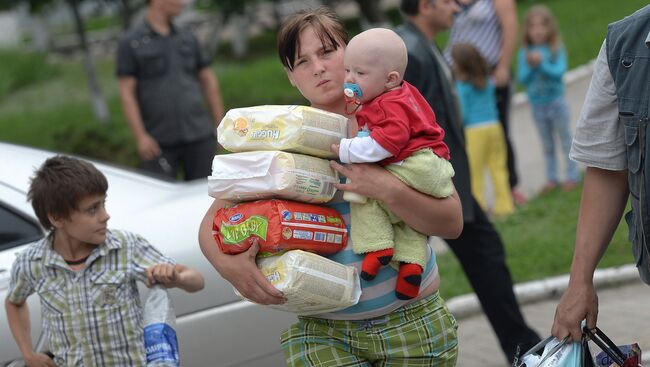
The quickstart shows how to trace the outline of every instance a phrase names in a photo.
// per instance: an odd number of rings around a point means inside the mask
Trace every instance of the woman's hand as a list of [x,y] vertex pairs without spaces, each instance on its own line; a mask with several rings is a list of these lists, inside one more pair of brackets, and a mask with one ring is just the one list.
[[349,191],[381,201],[387,206],[390,211],[402,220],[409,226],[417,231],[426,235],[435,236],[449,239],[458,238],[463,228],[462,210],[458,194],[454,191],[449,197],[441,198],[435,198],[422,193],[408,186],[387,170],[375,164],[368,164],[364,163],[343,165],[330,160],[330,166],[339,173],[349,178],[350,182],[343,184],[336,184],[337,188],[344,191]]
[[218,263],[217,270],[223,278],[230,282],[241,294],[245,298],[253,302],[264,305],[271,304],[281,304],[287,302],[282,293],[269,282],[256,265],[255,258],[260,248],[256,240],[253,244],[247,251],[234,255],[222,254],[228,259],[224,259]]
[[256,303],[263,304],[280,304],[286,302],[283,294],[270,283],[257,267],[255,258],[259,250],[259,245],[255,240],[253,244],[248,250],[242,253],[234,255],[225,254],[220,251],[212,234],[212,224],[213,218],[218,209],[224,207],[227,203],[216,199],[207,211],[200,225],[199,232],[199,242],[201,250],[204,255],[222,277],[233,285],[240,293],[244,297]]
[[394,189],[398,189],[400,185],[404,185],[398,178],[385,169],[373,163],[360,163],[343,165],[334,161],[330,161],[330,166],[336,171],[349,179],[347,183],[341,184],[339,183],[335,184],[336,188],[343,191],[349,191],[371,198],[383,201],[390,195],[390,191]]

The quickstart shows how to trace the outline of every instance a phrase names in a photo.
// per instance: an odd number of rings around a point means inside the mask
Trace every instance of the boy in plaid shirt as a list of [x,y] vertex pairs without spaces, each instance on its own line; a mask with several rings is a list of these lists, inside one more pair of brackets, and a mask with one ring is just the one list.
[[[108,214],[105,207],[107,180],[92,164],[75,158],[56,156],[45,161],[32,180],[28,197],[41,224],[50,232],[46,237],[20,254],[13,264],[10,286],[5,303],[8,321],[14,337],[28,366],[145,366],[146,362],[142,323],[142,313],[136,281],[144,282],[149,286],[158,283],[168,287],[178,287],[192,293],[203,288],[204,282],[201,274],[166,257],[141,237],[132,233],[107,229]],[[40,296],[43,330],[49,337],[49,345],[55,360],[33,350],[31,341],[29,314],[26,298],[35,292]]]

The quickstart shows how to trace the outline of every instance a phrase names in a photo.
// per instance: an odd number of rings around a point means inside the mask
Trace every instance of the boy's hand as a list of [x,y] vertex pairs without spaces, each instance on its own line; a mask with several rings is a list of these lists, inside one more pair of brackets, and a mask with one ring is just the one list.
[[175,265],[167,264],[163,263],[161,264],[157,264],[150,267],[146,270],[147,283],[147,287],[151,287],[156,284],[161,284],[167,287],[174,286],[179,277],[179,275]]
[[331,146],[331,150],[335,153],[338,158],[339,156],[340,145],[338,144],[332,144]]
[[56,365],[52,359],[48,356],[42,353],[34,352],[25,356],[24,359],[25,365],[28,367],[39,367],[43,366],[50,367],[56,367]]

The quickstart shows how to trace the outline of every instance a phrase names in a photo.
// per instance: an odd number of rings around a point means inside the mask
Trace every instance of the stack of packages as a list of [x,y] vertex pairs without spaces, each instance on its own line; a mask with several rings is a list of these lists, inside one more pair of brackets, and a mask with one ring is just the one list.
[[218,127],[218,142],[232,154],[215,156],[211,174],[208,178],[209,195],[217,199],[238,203],[231,207],[219,209],[213,220],[213,234],[221,251],[227,254],[236,254],[247,250],[256,239],[260,247],[257,263],[262,272],[273,285],[284,293],[287,300],[285,304],[270,307],[305,315],[336,311],[357,304],[361,292],[356,268],[331,261],[321,255],[329,255],[346,248],[348,233],[342,217],[335,209],[320,205],[331,200],[336,192],[334,184],[339,181],[338,174],[332,170],[327,159],[335,157],[329,147],[347,136],[347,119],[342,116],[306,106],[259,106],[229,110]]

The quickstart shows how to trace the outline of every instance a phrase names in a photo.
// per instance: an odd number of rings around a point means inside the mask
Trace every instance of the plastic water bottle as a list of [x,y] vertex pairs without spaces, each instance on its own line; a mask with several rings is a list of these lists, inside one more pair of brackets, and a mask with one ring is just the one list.
[[176,333],[174,329],[176,319],[174,310],[167,289],[159,285],[151,287],[144,305],[144,336],[147,365],[149,367],[179,367],[179,351]]
[[[353,192],[347,191],[345,191],[343,195],[343,199],[349,202],[362,204],[367,202],[367,197]],[[369,132],[365,130],[362,130],[357,133],[357,137],[366,137],[370,136]],[[346,183],[350,183],[352,181],[348,178],[346,178]]]

